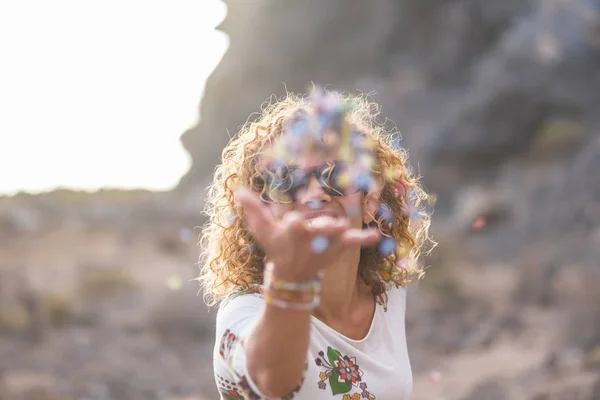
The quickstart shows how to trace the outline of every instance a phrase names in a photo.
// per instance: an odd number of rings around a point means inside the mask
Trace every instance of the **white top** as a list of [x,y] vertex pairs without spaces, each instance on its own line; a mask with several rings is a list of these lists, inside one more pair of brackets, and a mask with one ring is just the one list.
[[[313,316],[311,322],[311,336],[307,358],[307,366],[303,380],[297,388],[283,399],[306,400],[336,399],[345,400],[376,399],[381,400],[409,400],[412,388],[412,375],[406,342],[405,327],[406,293],[405,288],[392,288],[378,298],[373,320],[368,334],[362,340],[353,340],[339,333]],[[216,383],[222,399],[267,399],[258,389],[249,376],[246,368],[243,339],[249,332],[264,306],[264,300],[260,294],[242,294],[224,303],[217,312],[216,339],[213,361]]]

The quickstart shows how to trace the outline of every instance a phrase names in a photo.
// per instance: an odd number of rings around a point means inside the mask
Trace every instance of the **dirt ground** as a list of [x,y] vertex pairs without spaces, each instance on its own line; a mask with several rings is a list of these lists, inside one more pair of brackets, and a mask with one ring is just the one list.
[[[200,210],[173,195],[137,192],[84,194],[61,192],[39,196],[22,196],[0,199],[0,400],[135,400],[140,399],[197,400],[218,398],[212,379],[211,361],[215,312],[205,306],[195,284],[198,229],[193,229],[202,223]],[[410,287],[407,327],[415,379],[414,400],[542,400],[549,399],[587,400],[600,399],[600,295],[597,275],[565,270],[553,277],[550,285],[544,285],[535,264],[524,271],[509,266],[480,262],[452,252],[452,245],[442,245],[426,278]],[[445,259],[445,269],[435,269],[435,260]]]

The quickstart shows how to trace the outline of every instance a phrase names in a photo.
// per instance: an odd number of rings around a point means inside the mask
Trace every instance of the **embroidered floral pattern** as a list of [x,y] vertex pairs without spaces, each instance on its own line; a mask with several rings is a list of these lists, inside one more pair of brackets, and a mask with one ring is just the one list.
[[253,284],[241,289],[234,292],[228,296],[227,301],[230,301],[240,296],[245,295],[251,294],[254,295],[262,295],[261,292],[261,285],[257,284]]
[[218,390],[222,398],[226,400],[240,400],[244,398],[239,387],[236,383],[225,378],[217,374],[217,384]]
[[[220,341],[219,354],[223,359],[234,378],[228,379],[217,374],[217,383],[218,389],[224,399],[229,400],[260,400],[262,397],[252,389],[248,382],[248,378],[234,370],[232,361],[235,351],[235,347],[239,345],[243,347],[243,338],[240,338],[227,328],[224,333]],[[304,375],[300,382],[294,390],[280,400],[292,400],[299,391],[302,386],[304,379]],[[305,371],[306,371],[308,364],[306,364]]]
[[221,339],[220,344],[219,353],[223,359],[227,360],[230,358],[230,354],[233,347],[236,343],[238,339],[231,331],[227,329],[223,335]]
[[376,296],[375,295],[375,300],[377,304],[383,307],[384,312],[387,312],[388,308],[387,306],[388,302],[388,296],[387,292],[383,292],[383,293]]
[[224,400],[259,400],[262,398],[257,393],[252,390],[247,381],[247,377],[243,377],[236,383],[232,381],[228,380],[221,376],[217,375],[218,380],[217,384],[219,392]]
[[[325,369],[318,374],[320,379],[318,383],[319,389],[326,390],[328,383],[333,395],[344,394],[343,400],[356,400],[361,398],[374,400],[375,396],[367,390],[367,384],[362,380],[363,372],[357,363],[356,358],[343,355],[337,350],[328,346],[326,356],[323,351],[318,352],[319,357],[315,359],[316,365]],[[353,388],[358,388],[361,392],[350,393]]]

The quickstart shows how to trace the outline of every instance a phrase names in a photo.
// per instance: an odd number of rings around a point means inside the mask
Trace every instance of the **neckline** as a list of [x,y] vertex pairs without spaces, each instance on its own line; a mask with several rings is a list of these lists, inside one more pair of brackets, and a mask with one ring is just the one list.
[[313,315],[311,315],[311,320],[314,324],[319,325],[323,327],[329,331],[342,339],[347,342],[358,344],[363,343],[371,336],[374,330],[376,325],[376,321],[380,312],[380,308],[379,304],[375,301],[375,308],[369,329],[365,336],[360,339],[353,339],[339,332],[319,319]]

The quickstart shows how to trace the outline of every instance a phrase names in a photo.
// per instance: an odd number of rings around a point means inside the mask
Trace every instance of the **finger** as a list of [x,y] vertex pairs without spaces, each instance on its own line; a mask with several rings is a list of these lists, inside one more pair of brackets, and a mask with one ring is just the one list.
[[340,242],[346,245],[354,245],[358,244],[363,245],[368,245],[377,243],[381,236],[380,232],[374,228],[368,229],[351,229],[346,231],[341,235]]
[[285,214],[282,220],[282,224],[284,228],[299,233],[307,233],[301,214],[295,211],[292,211]]
[[319,217],[305,222],[307,232],[313,235],[319,234],[320,235],[332,236],[336,236],[341,234],[347,230],[349,224],[347,220],[339,218],[334,218],[325,216],[323,217]]
[[243,208],[245,215],[245,219],[249,230],[260,244],[266,238],[268,233],[272,231],[273,222],[273,217],[269,211],[262,202],[256,193],[247,189],[241,189],[236,192],[235,199],[238,204]]

